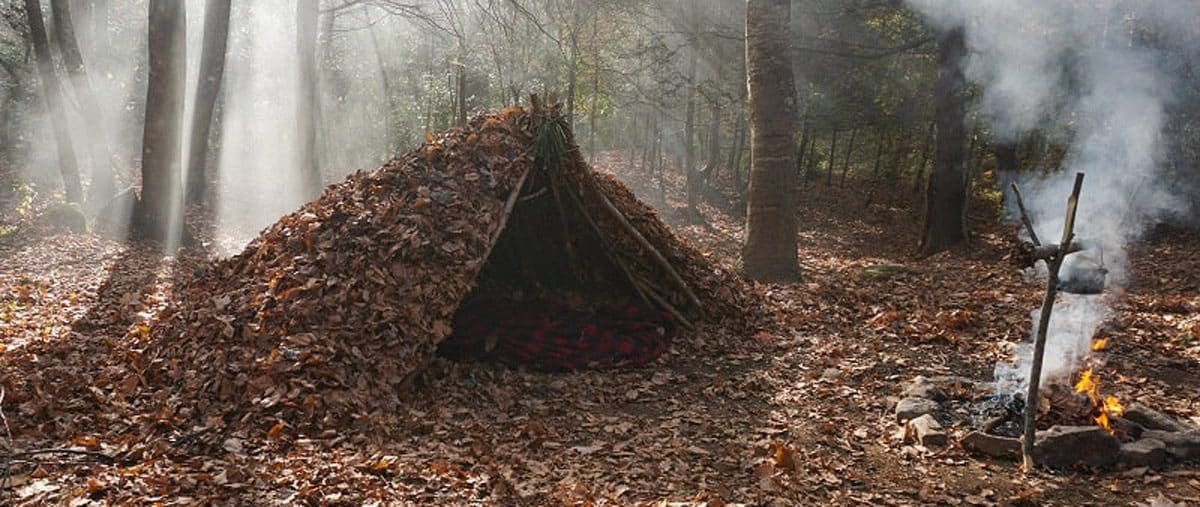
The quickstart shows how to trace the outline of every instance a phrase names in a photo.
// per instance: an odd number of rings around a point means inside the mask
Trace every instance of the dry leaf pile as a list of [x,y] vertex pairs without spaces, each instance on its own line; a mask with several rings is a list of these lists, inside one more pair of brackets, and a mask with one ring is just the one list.
[[[430,360],[438,343],[450,334],[454,312],[471,290],[503,225],[507,204],[534,165],[533,136],[556,111],[532,112],[516,108],[479,118],[395,159],[378,171],[358,174],[326,190],[320,198],[276,222],[236,257],[217,263],[181,289],[146,337],[147,349],[141,360],[150,389],[142,396],[167,427],[202,427],[243,421],[253,427],[278,419],[289,425],[329,428],[376,423],[400,405],[414,375]],[[695,251],[675,238],[649,207],[642,205],[619,183],[608,178],[600,187],[658,249],[675,265],[702,296],[717,323],[734,319],[750,305],[741,285],[732,274],[710,265]],[[596,206],[601,197],[584,192],[590,171],[572,171],[584,202]],[[638,246],[613,233],[620,250],[636,253]],[[598,219],[602,230],[619,231],[612,219]],[[643,261],[638,268],[653,273],[654,267]],[[159,391],[159,386],[170,386],[168,396]]]

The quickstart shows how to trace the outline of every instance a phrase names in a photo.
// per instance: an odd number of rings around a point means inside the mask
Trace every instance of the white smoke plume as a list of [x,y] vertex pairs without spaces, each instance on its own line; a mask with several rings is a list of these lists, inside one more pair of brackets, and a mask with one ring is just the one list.
[[[1164,152],[1163,130],[1175,83],[1164,64],[1165,48],[1185,46],[1197,40],[1195,23],[1200,19],[1200,4],[1184,0],[1119,1],[971,0],[908,0],[937,29],[964,26],[970,55],[964,66],[968,78],[981,89],[978,106],[998,140],[1015,140],[1036,130],[1068,140],[1070,149],[1060,172],[1038,175],[1027,171],[1021,185],[1038,234],[1044,242],[1057,243],[1061,237],[1066,204],[1077,171],[1086,173],[1076,224],[1076,235],[1093,246],[1087,251],[1070,257],[1063,271],[1069,275],[1073,263],[1104,263],[1110,287],[1127,282],[1128,247],[1164,216],[1182,211],[1183,204],[1159,172]],[[1106,297],[1062,294],[1052,316],[1042,381],[1062,381],[1088,352],[1091,339],[1111,313]],[[1021,392],[1027,383],[1031,346],[1019,347],[1016,363],[998,366],[996,378],[1005,392]]]

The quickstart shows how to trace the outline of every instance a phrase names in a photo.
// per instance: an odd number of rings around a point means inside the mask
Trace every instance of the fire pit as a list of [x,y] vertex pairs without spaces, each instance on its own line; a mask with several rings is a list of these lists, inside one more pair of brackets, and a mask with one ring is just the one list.
[[[1056,386],[1045,391],[1038,404],[1039,425],[1035,441],[1035,451],[1038,463],[1051,468],[1068,469],[1088,468],[1093,469],[1147,467],[1161,468],[1171,463],[1200,459],[1200,428],[1135,402],[1123,407],[1115,397],[1101,395],[1098,374],[1086,369],[1074,387]],[[916,377],[905,385],[895,411],[898,421],[905,426],[905,438],[927,447],[938,447],[956,440],[962,448],[974,455],[988,458],[1021,459],[1022,414],[1026,406],[1022,394],[998,393],[993,384],[960,377]]]

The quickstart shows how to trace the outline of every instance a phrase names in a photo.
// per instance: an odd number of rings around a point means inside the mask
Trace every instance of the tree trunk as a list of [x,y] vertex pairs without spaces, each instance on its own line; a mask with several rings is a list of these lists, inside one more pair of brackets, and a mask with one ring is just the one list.
[[802,127],[799,142],[797,148],[796,163],[795,167],[797,178],[802,178],[806,183],[807,177],[805,170],[805,163],[807,159],[806,155],[807,153],[809,140],[812,127],[807,120]]
[[75,154],[71,139],[66,112],[63,106],[63,99],[61,87],[52,59],[47,35],[39,0],[24,0],[29,33],[35,56],[38,71],[57,149],[59,167],[67,200],[73,203],[82,203],[82,188]]
[[828,162],[827,163],[827,186],[832,186],[835,161],[836,161],[836,156],[838,140],[838,129],[834,128],[831,138],[831,143]]
[[181,139],[181,131],[185,91],[185,76],[186,14],[183,2],[172,0],[150,0],[148,32],[149,68],[142,151],[142,186],[141,201],[135,208],[135,232],[142,237],[165,242],[168,248],[176,244],[182,232]]
[[54,33],[66,69],[75,91],[81,114],[88,129],[83,135],[88,151],[90,161],[91,183],[88,194],[92,209],[98,209],[105,205],[114,193],[115,183],[114,169],[112,165],[112,156],[105,137],[104,127],[106,123],[94,92],[79,48],[78,37],[74,27],[69,0],[51,0],[51,5]]
[[963,28],[957,27],[941,33],[938,42],[938,75],[935,96],[936,149],[934,164],[926,189],[926,206],[921,244],[921,251],[925,254],[936,253],[966,242],[967,238],[966,224],[967,196],[965,161],[965,80],[961,66],[961,62],[966,53]]
[[194,102],[191,136],[189,150],[186,190],[188,204],[199,204],[205,202],[207,195],[207,159],[210,135],[213,123],[213,115],[223,79],[231,8],[231,0],[207,0],[202,51]]
[[744,195],[746,184],[741,168],[741,162],[744,149],[747,128],[744,110],[744,104],[738,103],[738,116],[736,126],[736,135],[734,145],[730,153],[728,166],[734,178],[734,189],[739,198]]
[[689,65],[686,104],[686,113],[683,146],[685,155],[684,167],[686,200],[689,213],[696,213],[698,209],[698,198],[696,170],[695,166],[696,156],[694,143],[696,126],[696,101],[695,97],[696,89],[695,82],[697,58],[693,50]]
[[922,152],[919,166],[916,169],[913,180],[912,195],[920,191],[921,185],[925,181],[926,170],[935,141],[935,130],[936,122],[930,122],[928,132],[925,138],[922,142]]
[[881,174],[882,158],[887,142],[887,137],[884,129],[881,128],[878,135],[877,144],[877,150],[874,162],[872,175],[874,180],[877,182]]
[[856,128],[852,129],[850,138],[846,147],[844,160],[840,178],[839,186],[844,187],[846,182],[847,174],[849,169],[854,148],[855,148],[855,143],[859,129]]
[[714,186],[714,181],[719,175],[719,169],[721,164],[720,155],[720,149],[721,137],[720,133],[721,125],[721,111],[719,103],[714,101],[711,108],[711,113],[709,129],[707,161],[703,178],[704,184],[709,187]]
[[322,181],[317,155],[318,138],[317,133],[318,104],[317,49],[319,10],[319,0],[297,0],[297,38],[298,86],[296,104],[296,119],[297,127],[300,176],[305,186],[303,190],[306,199],[314,197],[320,192]]
[[752,132],[751,168],[746,239],[742,254],[745,276],[762,281],[795,281],[799,276],[797,245],[797,217],[793,198],[795,189],[795,157],[793,147],[795,136],[795,97],[789,32],[791,0],[747,0],[746,31],[747,69]]

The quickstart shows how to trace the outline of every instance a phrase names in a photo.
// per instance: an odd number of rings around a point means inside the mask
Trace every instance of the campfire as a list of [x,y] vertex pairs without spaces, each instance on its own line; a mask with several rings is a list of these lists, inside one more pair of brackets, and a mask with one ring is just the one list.
[[[1099,369],[1110,339],[1096,334],[1107,318],[1108,298],[1104,293],[1109,268],[1104,265],[1103,245],[1075,239],[1074,226],[1083,177],[1080,172],[1070,195],[1060,243],[1041,243],[1017,185],[1012,187],[1030,242],[1027,247],[1031,260],[1045,262],[1047,287],[1041,307],[1036,312],[1031,355],[1018,357],[1017,365],[999,368],[995,384],[958,377],[915,378],[905,387],[895,409],[897,420],[904,424],[903,440],[929,447],[944,445],[950,440],[945,425],[962,432],[959,445],[972,454],[1001,458],[1020,458],[1027,473],[1037,466],[1064,468],[1161,467],[1171,460],[1182,461],[1200,459],[1200,428],[1137,403],[1123,404],[1115,395],[1103,393]],[[1057,301],[1061,307],[1052,327],[1051,316]],[[1085,252],[1066,261],[1070,255]]]
[[1079,381],[1075,384],[1075,392],[1080,393],[1085,393],[1092,404],[1092,417],[1095,423],[1110,434],[1115,434],[1110,422],[1115,418],[1124,414],[1124,408],[1115,396],[1111,395],[1102,397],[1100,390],[1100,380],[1098,375],[1094,374],[1090,368],[1083,371],[1080,375]]

